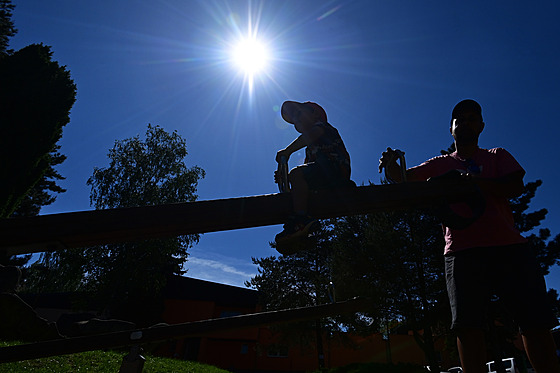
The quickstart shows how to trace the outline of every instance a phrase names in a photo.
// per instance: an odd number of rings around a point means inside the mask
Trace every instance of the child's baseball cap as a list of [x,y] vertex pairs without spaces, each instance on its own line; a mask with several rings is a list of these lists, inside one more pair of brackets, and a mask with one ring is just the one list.
[[294,120],[292,118],[294,113],[303,109],[311,109],[317,116],[322,122],[327,123],[327,115],[325,111],[321,106],[316,103],[307,101],[302,103],[293,101],[286,101],[282,104],[281,113],[282,117],[285,121],[289,123],[294,124]]

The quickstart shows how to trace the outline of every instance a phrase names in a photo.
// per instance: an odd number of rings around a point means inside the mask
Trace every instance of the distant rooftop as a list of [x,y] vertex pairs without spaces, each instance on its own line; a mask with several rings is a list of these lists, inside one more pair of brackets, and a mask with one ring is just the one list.
[[164,294],[167,299],[177,299],[207,301],[213,301],[220,305],[245,307],[246,306],[252,307],[256,305],[258,301],[258,291],[250,289],[186,277],[178,276],[174,276],[168,280]]

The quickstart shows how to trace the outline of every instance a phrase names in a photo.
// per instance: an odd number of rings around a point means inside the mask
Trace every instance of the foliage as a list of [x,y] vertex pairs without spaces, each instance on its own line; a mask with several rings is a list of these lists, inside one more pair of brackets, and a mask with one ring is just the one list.
[[[417,211],[413,212],[388,212],[334,219],[325,222],[316,245],[311,249],[292,256],[274,257],[258,259],[253,258],[253,262],[259,266],[257,275],[245,284],[258,289],[267,308],[276,309],[325,303],[335,298],[340,301],[362,295],[372,299],[375,309],[353,316],[343,315],[325,321],[324,330],[328,332],[339,330],[343,326],[345,330],[365,334],[382,331],[389,333],[387,325],[391,325],[390,329],[401,328],[408,330],[428,330],[423,335],[417,334],[418,341],[431,359],[435,360],[434,339],[431,331],[441,329],[440,315],[448,313],[443,268],[441,229],[431,215]],[[301,335],[301,325],[296,331]],[[290,332],[283,328],[283,333]]]
[[[246,286],[257,289],[261,298],[260,302],[268,310],[276,310],[289,308],[311,306],[329,303],[334,300],[332,292],[330,266],[328,262],[330,258],[329,252],[330,246],[328,231],[323,227],[311,238],[310,249],[302,251],[295,255],[278,257],[273,256],[259,259],[252,258],[254,264],[259,266],[257,275],[250,280],[246,282]],[[294,323],[272,328],[274,330],[280,329],[283,340],[279,342],[290,345],[299,344],[304,346],[315,343],[318,355],[319,366],[324,366],[323,340],[323,330],[328,333],[339,330],[339,323],[334,318]]]
[[325,242],[318,241],[316,245],[311,245],[313,248],[291,256],[271,257],[258,259],[252,258],[253,263],[259,266],[257,275],[246,282],[246,286],[258,289],[262,304],[269,310],[274,310],[297,307],[311,306],[330,302],[329,291],[330,274],[327,261],[329,258],[323,245]]
[[57,193],[59,194],[67,191],[63,188],[56,184],[56,180],[61,180],[65,179],[53,168],[66,160],[66,156],[59,153],[60,145],[55,145],[54,151],[50,153],[50,164],[45,171],[43,176],[31,189],[23,198],[16,210],[12,213],[11,217],[26,217],[39,215],[41,207],[50,205],[55,202],[57,196],[51,193]]
[[396,332],[400,329],[417,331],[424,330],[423,334],[415,333],[416,340],[425,353],[428,360],[435,364],[435,355],[434,342],[438,334],[434,335],[434,331],[444,336],[445,330],[441,321],[446,321],[447,301],[444,282],[441,231],[434,217],[422,211],[385,212],[361,216],[348,217],[337,219],[333,225],[335,254],[335,269],[337,289],[345,294],[344,298],[360,295],[372,298],[379,307],[374,312],[364,315],[370,322],[369,328],[363,328],[363,316],[350,321],[349,330],[365,333],[380,332],[387,334]]
[[541,179],[536,181],[526,183],[524,192],[520,196],[510,200],[510,204],[514,218],[515,226],[521,233],[529,232],[538,227],[545,218],[548,211],[544,208],[539,210],[528,213],[529,205],[531,200],[536,194],[536,189],[542,185]]
[[[389,334],[412,330],[430,365],[437,365],[434,343],[439,338],[449,338],[450,313],[446,290],[442,250],[444,245],[440,224],[428,211],[415,210],[406,212],[396,211],[338,218],[325,223],[325,241],[320,244],[330,249],[323,251],[325,265],[330,266],[330,280],[336,285],[336,299],[341,300],[357,296],[367,296],[378,306],[366,313],[358,314],[353,318],[336,318],[337,322],[343,324],[348,331],[367,334],[377,332]],[[311,262],[305,252],[293,257],[253,259],[254,263],[260,266],[258,275],[247,283],[266,293],[266,303],[275,306],[291,304],[296,305],[308,296],[310,289],[301,285]],[[517,226],[525,233],[532,232],[540,225],[546,214],[545,208],[534,212],[527,211],[541,181],[527,183],[523,194],[512,201],[512,208]],[[548,273],[550,266],[558,263],[560,256],[560,237],[551,238],[549,229],[540,229],[538,234],[533,233],[528,235],[529,242],[537,249],[537,256],[544,274]],[[555,291],[550,291],[550,296],[554,301],[556,310],[560,309]],[[501,335],[511,339],[511,333],[501,330]]]
[[[125,352],[109,351],[91,351],[81,353],[9,363],[3,363],[0,367],[0,371],[16,373],[32,371],[38,373],[45,372],[43,373],[71,372],[112,373],[118,371],[122,363],[123,358],[126,354]],[[162,358],[143,355],[146,359],[144,366],[143,371],[147,373],[166,372],[213,373],[228,373],[228,371],[212,366],[195,362],[173,359]],[[0,347],[10,346],[15,343],[0,342]]]
[[14,36],[17,31],[11,19],[14,6],[11,2],[11,0],[0,0],[0,58],[10,53],[12,51],[8,50],[9,38]]
[[62,137],[62,129],[69,121],[69,112],[75,100],[76,88],[67,70],[52,59],[52,53],[50,47],[39,44],[33,44],[0,59],[0,129],[2,133],[0,151],[0,159],[11,161],[2,163],[0,170],[0,179],[13,181],[0,184],[0,217],[9,217],[24,198],[47,173],[52,171],[52,165],[62,160],[57,153],[56,143]]
[[524,193],[520,196],[511,200],[511,205],[516,227],[520,232],[525,233],[533,232],[526,236],[530,244],[535,250],[542,275],[547,275],[551,266],[558,264],[560,259],[560,234],[551,239],[551,231],[547,228],[543,228],[535,232],[536,229],[545,218],[548,211],[544,208],[531,212],[527,212],[531,199],[535,196],[537,188],[543,184],[541,180],[526,183]]
[[184,159],[187,155],[186,140],[180,137],[177,132],[168,133],[159,126],[148,125],[145,141],[141,141],[138,136],[121,141],[116,141],[114,147],[107,153],[111,163],[108,168],[95,168],[92,176],[87,182],[91,187],[91,204],[97,209],[141,206],[180,202],[191,202],[197,199],[196,191],[198,180],[204,176],[204,171],[196,166],[189,168],[184,164]]
[[81,290],[86,258],[79,250],[60,250],[56,252],[47,252],[41,253],[39,260],[25,268],[26,274],[22,291],[30,293],[54,293],[64,291],[70,291]]
[[[34,266],[35,276],[27,286],[37,290],[88,290],[94,292],[101,302],[107,306],[113,317],[126,318],[142,325],[154,323],[160,305],[160,293],[169,275],[185,273],[182,266],[188,257],[187,249],[198,241],[199,235],[186,235],[168,239],[156,239],[99,246],[81,250],[66,250],[43,254],[39,263]],[[110,162],[108,168],[96,168],[87,183],[91,186],[91,203],[96,209],[119,208],[195,201],[198,180],[204,176],[204,170],[195,166],[188,169],[183,160],[187,156],[186,141],[175,132],[169,133],[158,126],[148,125],[145,141],[138,136],[117,142],[108,154]],[[130,319],[131,313],[138,317],[134,320]]]
[[[69,111],[74,101],[75,87],[64,67],[60,67],[52,61],[49,47],[31,45],[14,55],[14,51],[8,48],[9,38],[14,36],[17,31],[11,18],[14,7],[10,0],[0,0],[0,87],[0,127],[4,140],[0,145],[6,152],[0,153],[0,159],[4,160],[0,175],[5,180],[12,180],[19,177],[13,189],[0,187],[0,217],[21,217],[38,215],[41,207],[53,203],[56,198],[52,193],[61,193],[65,191],[55,182],[64,178],[53,168],[64,161],[66,157],[58,152],[60,147],[55,144],[60,137],[60,128],[69,121],[62,117]],[[32,256],[7,257],[3,254],[0,258],[0,265],[24,266]],[[45,96],[52,96],[56,99],[47,103],[52,107],[44,106]],[[31,165],[30,172],[17,172]],[[39,152],[35,154],[28,151],[39,147]],[[37,127],[43,127],[43,131],[38,131]],[[29,114],[36,111],[36,117]],[[4,99],[9,96],[10,102]],[[48,148],[40,148],[44,144]],[[60,102],[54,102],[59,97]]]

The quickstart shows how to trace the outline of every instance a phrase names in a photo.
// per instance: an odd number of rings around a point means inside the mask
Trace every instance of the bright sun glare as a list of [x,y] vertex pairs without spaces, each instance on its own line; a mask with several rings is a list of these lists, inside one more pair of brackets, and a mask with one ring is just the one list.
[[234,65],[248,75],[251,76],[264,71],[267,65],[269,58],[269,53],[264,45],[256,39],[249,38],[240,41],[233,47],[231,56]]

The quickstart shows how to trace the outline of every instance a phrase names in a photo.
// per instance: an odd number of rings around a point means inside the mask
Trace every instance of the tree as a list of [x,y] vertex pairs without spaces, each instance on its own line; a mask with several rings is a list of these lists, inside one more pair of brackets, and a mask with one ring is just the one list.
[[[320,231],[314,234],[312,248],[291,256],[252,258],[254,264],[259,265],[258,274],[246,282],[246,286],[259,290],[260,302],[266,310],[276,310],[325,304],[333,301],[331,266],[329,262],[331,258],[329,254],[330,249],[329,232],[323,227]],[[304,322],[292,323],[279,327],[283,338],[281,342],[291,345],[298,344],[303,347],[314,344],[317,350],[318,364],[319,369],[325,368],[323,340],[325,331],[329,336],[332,332],[339,330],[339,323],[333,318]]]
[[[0,218],[9,217],[39,182],[50,183],[49,177],[57,178],[57,174],[52,167],[63,160],[60,155],[56,144],[62,135],[62,129],[69,121],[69,112],[75,100],[76,88],[67,70],[52,59],[52,53],[50,47],[39,44],[33,44],[0,59],[0,130],[2,134],[0,148],[0,159],[9,161],[0,162],[0,179],[12,181],[0,184]],[[60,192],[62,189],[53,188],[52,191]]]
[[[59,124],[51,123],[54,116],[42,115],[48,113],[43,105],[45,95],[53,95],[59,97],[70,98],[70,104],[65,100],[60,102],[56,110],[69,112],[74,100],[75,88],[66,71],[51,60],[50,48],[40,46],[30,46],[14,55],[13,50],[8,49],[9,38],[14,36],[17,31],[11,18],[14,7],[10,0],[0,0],[0,60],[4,74],[0,74],[1,82],[0,90],[1,106],[3,113],[0,129],[5,133],[8,127],[20,127],[21,137],[13,138],[5,136],[6,141],[15,144],[14,148],[27,152],[27,148],[19,148],[20,144],[34,147],[37,142],[43,142],[47,136],[34,136],[37,126],[44,126],[47,131],[59,132],[59,128],[68,122],[63,120]],[[54,168],[67,158],[58,152],[61,146],[54,145],[50,151],[37,154],[37,162],[42,157],[48,160],[47,165],[37,172],[43,174],[37,181],[35,175],[21,184],[22,189],[14,195],[0,195],[0,217],[17,217],[38,215],[41,207],[53,203],[56,198],[52,193],[61,193],[66,191],[55,183],[63,178]],[[12,164],[14,169],[27,165],[24,161],[18,164],[23,159],[19,153],[11,154],[7,152],[2,155],[8,155],[10,162],[3,162]],[[7,211],[1,212],[3,207],[12,199],[15,203],[10,208],[11,214]],[[36,111],[40,114],[32,118],[27,115],[26,111]],[[22,58],[29,58],[25,66],[20,66]],[[14,96],[13,101],[5,102],[7,96]],[[0,263],[6,264],[9,258],[1,258]],[[2,170],[6,174],[14,170],[6,168]],[[9,118],[17,118],[12,122],[8,121]],[[37,166],[32,159],[31,164]],[[43,120],[29,120],[39,118]],[[55,142],[60,138],[59,134]],[[45,145],[49,146],[48,140]],[[50,108],[53,114],[54,109]]]
[[12,51],[8,50],[9,38],[14,36],[17,31],[11,19],[14,6],[11,2],[11,0],[0,0],[0,58],[10,53]]
[[[44,110],[44,107],[33,107],[42,103],[44,97],[37,95],[35,91],[42,91],[43,96],[53,93],[60,97],[75,96],[75,89],[71,80],[67,79],[66,86],[66,92],[62,91],[55,92],[60,82],[69,77],[63,68],[59,67],[50,60],[52,54],[48,47],[41,48],[36,46],[29,46],[31,52],[23,51],[20,52],[31,59],[26,62],[30,65],[21,69],[14,69],[14,64],[20,64],[22,58],[13,55],[13,50],[8,49],[9,38],[14,36],[17,31],[11,18],[14,7],[10,0],[0,0],[0,57],[5,75],[1,75],[0,97],[4,99],[9,95],[17,96],[18,105],[12,106],[13,102],[3,102],[1,107],[8,112],[12,111],[11,117],[19,118],[20,122],[14,122],[2,121],[0,128],[4,131],[7,126],[18,126],[24,122],[27,132],[25,137],[17,138],[5,138],[12,143],[20,145],[24,143],[33,146],[34,142],[43,141],[42,137],[34,137],[27,134],[35,132],[34,126],[44,126],[49,117],[44,117],[42,121],[32,122],[24,115],[25,111]],[[0,195],[0,199],[6,202],[12,199],[16,200],[16,205],[12,209],[12,213],[4,212],[0,217],[10,216],[15,217],[31,216],[38,215],[41,207],[53,203],[56,198],[52,193],[61,193],[66,191],[55,183],[64,178],[53,168],[57,165],[62,163],[67,157],[57,152],[61,147],[55,144],[48,154],[38,155],[49,158],[48,165],[44,168],[42,177],[33,184],[33,178],[23,185],[23,190],[19,194],[26,192],[22,197],[4,195]],[[17,168],[21,154],[16,153],[9,158],[11,163]],[[62,102],[59,110],[68,112],[72,104],[64,106],[66,102]],[[24,93],[18,88],[14,93],[14,84],[26,86]],[[40,80],[35,76],[29,77],[30,72],[35,74],[39,71]],[[0,259],[0,263],[6,262],[7,258]],[[67,123],[63,121],[59,124],[63,126]],[[56,123],[53,131],[58,131]],[[2,120],[7,118],[6,112]],[[12,78],[6,81],[7,76]],[[35,68],[41,66],[39,70]]]
[[[551,266],[558,264],[560,259],[560,234],[551,239],[551,231],[547,228],[537,229],[545,218],[548,211],[545,208],[529,212],[530,203],[537,190],[542,184],[541,180],[525,183],[524,192],[518,197],[510,200],[510,204],[514,217],[516,227],[528,240],[530,245],[535,251],[537,259],[542,275],[548,275]],[[525,357],[514,346],[513,341],[517,336],[519,328],[505,307],[499,299],[493,299],[490,305],[491,321],[489,326],[488,345],[495,355],[495,360],[510,356],[514,356],[522,361]],[[553,311],[556,317],[560,317],[560,304],[557,291],[549,288],[548,294]]]
[[[436,366],[435,340],[446,333],[441,327],[441,319],[447,309],[447,302],[443,272],[443,266],[441,229],[434,217],[422,211],[383,212],[361,216],[338,218],[333,225],[334,234],[333,241],[336,265],[333,271],[337,277],[338,288],[346,293],[345,297],[362,295],[374,299],[379,308],[367,315],[371,320],[370,327],[361,331],[368,333],[382,331],[390,340],[390,331],[387,325],[394,325],[397,329],[412,330],[419,345],[423,350],[430,365]],[[355,330],[360,332],[361,318],[349,322],[358,326]]]
[[[0,179],[11,181],[0,185],[0,218],[37,215],[41,207],[53,203],[56,198],[52,193],[61,193],[65,191],[55,183],[63,177],[53,168],[65,160],[65,156],[58,153],[59,148],[56,144],[62,135],[62,129],[69,121],[69,112],[75,100],[76,88],[67,70],[52,59],[50,47],[34,44],[14,53],[7,49],[8,40],[16,31],[11,20],[13,6],[10,1],[0,1],[0,130],[2,134],[0,142]],[[7,257],[2,254],[0,264],[21,266],[27,263],[32,256]]]
[[[65,290],[88,290],[107,308],[112,317],[127,319],[144,326],[159,321],[161,308],[161,292],[168,276],[184,274],[183,265],[188,256],[187,249],[198,241],[199,235],[185,235],[168,239],[158,239],[99,246],[79,251],[62,251],[43,255],[36,269],[38,276],[32,285],[36,287],[57,285],[68,286]],[[175,132],[169,133],[160,127],[148,125],[145,140],[135,137],[116,142],[108,154],[110,162],[108,168],[96,168],[87,183],[91,188],[91,203],[96,209],[119,208],[195,201],[198,182],[205,175],[204,170],[196,166],[188,168],[183,161],[187,155],[186,141]]]
[[[327,242],[320,243],[330,248],[325,254],[331,257],[323,260],[330,268],[331,280],[335,283],[337,299],[346,299],[356,296],[368,296],[378,307],[364,314],[359,314],[353,319],[340,319],[350,331],[363,333],[388,332],[387,324],[396,325],[406,331],[412,330],[418,344],[423,350],[430,365],[438,365],[434,346],[437,339],[450,337],[450,315],[445,282],[443,258],[443,238],[439,222],[429,211],[390,211],[358,216],[350,216],[330,220],[328,225]],[[299,253],[298,260],[286,265],[280,265],[282,260],[294,259],[254,260],[264,271],[259,270],[257,277],[261,285],[260,290],[265,292],[268,304],[280,302],[298,302],[292,295],[293,287],[286,286],[285,281],[296,284],[303,282],[303,273],[299,268],[305,269],[310,263]],[[546,215],[546,209],[528,212],[530,202],[541,182],[527,182],[523,195],[511,201],[516,223],[522,233],[532,232],[539,226]],[[560,256],[560,235],[552,239],[548,229],[540,229],[538,234],[533,233],[527,236],[530,242],[537,250],[538,260],[545,275],[551,266],[558,263]],[[553,290],[548,293],[555,302],[555,310],[560,309],[557,299],[558,294]],[[500,330],[501,335],[512,338],[511,334]],[[271,285],[262,286],[270,281]],[[250,284],[257,284],[252,280]]]
[[526,184],[524,193],[520,196],[511,200],[511,205],[514,216],[516,227],[521,233],[530,233],[527,237],[531,246],[535,249],[542,274],[547,275],[551,266],[558,264],[560,259],[560,234],[551,239],[551,231],[547,228],[540,229],[535,233],[536,229],[545,218],[548,212],[546,208],[531,212],[527,212],[531,199],[535,196],[537,188],[542,185],[542,180],[537,180]]
[[40,211],[43,206],[47,206],[55,202],[56,197],[55,193],[59,194],[67,191],[63,188],[56,184],[56,181],[64,179],[54,167],[62,163],[66,160],[66,156],[58,153],[60,146],[55,144],[55,149],[49,154],[50,164],[42,178],[32,187],[28,194],[24,196],[19,205],[12,214],[11,217],[23,217],[39,215]]

